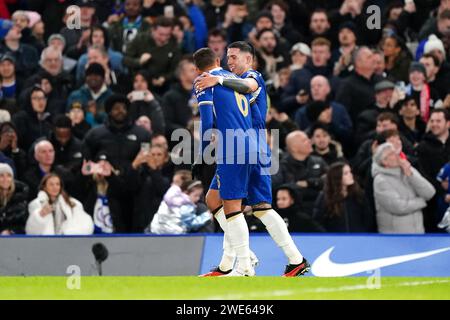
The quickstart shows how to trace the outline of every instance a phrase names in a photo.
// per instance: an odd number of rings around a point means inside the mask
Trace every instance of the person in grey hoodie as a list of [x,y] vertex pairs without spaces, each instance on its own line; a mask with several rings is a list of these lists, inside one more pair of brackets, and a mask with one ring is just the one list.
[[432,198],[435,193],[434,187],[405,159],[400,156],[392,143],[384,143],[378,147],[373,157],[372,172],[374,179],[374,192],[378,230],[381,233],[403,233],[416,234],[425,233],[422,209],[426,208],[426,201]]

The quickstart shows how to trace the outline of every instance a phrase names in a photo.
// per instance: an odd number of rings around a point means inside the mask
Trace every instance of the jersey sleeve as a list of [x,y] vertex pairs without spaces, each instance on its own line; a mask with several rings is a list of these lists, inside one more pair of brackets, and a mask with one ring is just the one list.
[[254,79],[259,83],[258,79],[259,77],[258,73],[253,70],[250,70],[245,73],[244,73],[243,77],[246,78],[252,78]]
[[253,104],[261,91],[261,85],[260,76],[257,72],[253,70],[249,70],[242,75],[242,78],[247,79],[253,79],[257,82],[258,86],[258,89],[252,92],[251,91],[250,103]]
[[209,143],[209,142],[205,137],[205,132],[213,128],[213,105],[214,107],[213,98],[213,92],[212,88],[208,88],[201,91],[196,91],[196,95],[198,103],[200,114],[200,129],[201,147],[200,151],[201,155]]

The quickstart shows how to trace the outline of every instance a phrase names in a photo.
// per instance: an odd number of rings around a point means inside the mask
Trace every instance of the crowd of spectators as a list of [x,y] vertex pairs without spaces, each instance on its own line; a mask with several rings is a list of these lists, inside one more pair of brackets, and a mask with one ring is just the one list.
[[[227,68],[226,45],[239,40],[249,41],[255,49],[255,67],[265,78],[270,105],[267,124],[272,154],[280,158],[279,171],[272,176],[273,204],[293,232],[359,232],[404,233],[445,232],[442,221],[450,202],[450,0],[311,0],[307,1],[269,0],[0,0],[0,235],[29,234],[37,235],[111,233],[178,233],[219,230],[205,207],[203,198],[215,167],[211,165],[201,181],[192,180],[189,163],[178,164],[180,158],[192,160],[194,151],[185,149],[179,154],[171,134],[185,128],[193,140],[198,139],[195,121],[199,120],[198,105],[191,86],[197,75],[191,53],[202,47],[209,46],[221,60],[222,67]],[[366,9],[372,4],[381,8],[380,27],[370,25],[374,12]],[[250,229],[257,232],[261,227],[248,215]],[[67,8],[73,4],[79,7],[74,16],[68,13]]]

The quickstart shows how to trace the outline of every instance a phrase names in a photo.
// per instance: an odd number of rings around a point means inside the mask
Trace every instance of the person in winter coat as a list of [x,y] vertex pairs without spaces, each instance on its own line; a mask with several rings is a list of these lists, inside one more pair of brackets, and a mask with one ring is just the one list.
[[313,146],[314,151],[313,151],[312,155],[320,157],[329,165],[339,161],[343,161],[344,159],[341,143],[333,140],[328,129],[326,125],[320,123],[316,123],[310,128],[309,133]]
[[324,187],[324,191],[320,193],[315,203],[314,214],[313,218],[325,228],[327,232],[369,232],[373,220],[368,211],[365,203],[364,194],[358,184],[354,179],[350,166],[343,162],[338,162],[331,165],[327,173]]
[[40,187],[40,191],[37,197],[28,205],[29,217],[26,224],[26,233],[29,235],[88,235],[93,233],[94,227],[92,219],[85,211],[81,203],[77,200],[69,196],[64,190],[61,178],[57,174],[51,173],[43,178]]
[[91,128],[91,125],[87,122],[85,118],[85,114],[83,106],[80,102],[77,101],[71,104],[70,110],[68,113],[69,118],[71,119],[72,125],[72,132],[74,136],[78,139],[82,141],[87,133]]
[[[139,171],[132,167],[132,163],[139,152],[141,148],[141,144],[150,142],[150,134],[144,129],[133,124],[130,118],[129,112],[130,104],[129,100],[123,95],[114,94],[105,101],[105,110],[108,115],[106,123],[90,130],[86,135],[82,145],[82,153],[86,161],[104,162],[111,172],[105,177],[108,183],[107,195],[115,232],[120,233],[133,232],[134,229],[133,224],[132,213],[135,207],[134,198],[139,188]],[[85,175],[92,175],[92,173],[85,172]],[[96,198],[97,192],[94,192]]]
[[[40,69],[25,81],[23,89],[31,88],[37,84],[41,85],[49,98],[52,106],[51,110],[59,110],[59,113],[63,113],[65,105],[64,104],[70,93],[74,90],[73,85],[73,79],[72,75],[63,69],[63,57],[61,51],[57,48],[52,46],[45,48],[42,52],[40,62]],[[43,79],[45,79],[45,88],[43,84]],[[27,90],[23,91],[26,95]]]
[[87,106],[86,115],[86,121],[92,126],[96,126],[102,124],[107,117],[104,106],[107,99],[114,94],[109,85],[108,87],[105,81],[105,70],[101,64],[97,63],[91,63],[85,72],[85,84],[79,89],[72,92],[67,99],[67,107],[66,112],[70,111],[71,106],[75,102],[80,102],[82,105]]
[[37,86],[33,88],[29,97],[29,103],[25,110],[23,110],[14,115],[12,121],[15,125],[17,129],[19,146],[27,152],[30,148],[30,147],[38,138],[48,136],[52,129],[51,117],[47,110],[47,97],[43,89]]
[[430,114],[430,119],[428,122],[429,132],[425,133],[421,141],[417,147],[417,153],[419,161],[419,165],[420,171],[428,181],[432,183],[436,190],[436,196],[429,202],[425,212],[425,226],[428,232],[435,232],[439,230],[435,226],[440,220],[445,211],[445,206],[438,200],[444,198],[445,190],[439,182],[435,179],[441,169],[448,161],[450,153],[450,113],[445,109],[433,109]]
[[197,205],[203,193],[202,182],[194,180],[188,180],[179,185],[175,178],[173,184],[165,194],[157,213],[154,216],[150,226],[151,232],[158,234],[179,234],[195,232],[202,227],[211,222],[212,215],[208,210],[197,215]]
[[398,36],[394,34],[385,37],[381,40],[380,45],[385,55],[386,67],[385,71],[387,72],[389,78],[395,81],[401,81],[408,82],[408,74],[409,68],[412,58],[402,39]]
[[422,210],[426,207],[426,201],[430,200],[436,192],[434,187],[405,159],[401,159],[393,144],[389,143],[384,143],[378,147],[373,158],[372,170],[372,174],[374,178],[374,192],[378,230],[381,233],[409,233],[416,234],[425,233],[424,222]]
[[182,128],[182,129],[186,128],[192,117],[198,115],[198,102],[192,92],[192,84],[197,75],[195,65],[190,60],[182,60],[178,65],[176,74],[179,81],[174,83],[168,91],[162,96],[162,106],[165,119],[166,129],[166,135],[169,139],[173,131]]
[[[135,194],[135,209],[133,219],[133,231],[141,233],[151,220],[158,209],[165,194],[171,185],[171,176],[167,174],[165,168],[168,164],[170,159],[167,148],[159,144],[152,140],[152,144],[149,150],[142,149],[136,157],[131,166],[139,172],[140,183],[140,188]],[[191,174],[190,171],[187,171],[190,178]],[[180,172],[175,175],[180,176]]]
[[21,234],[25,233],[25,225],[28,215],[27,207],[28,187],[26,184],[14,180],[14,175],[10,166],[6,164],[0,164],[0,235],[4,235]]
[[302,211],[312,216],[314,203],[319,193],[323,187],[323,177],[327,169],[327,165],[323,159],[312,155],[313,150],[311,141],[305,133],[299,130],[297,130],[288,134],[286,138],[286,143],[288,155],[280,161],[280,168],[277,174],[272,177],[272,184],[275,189],[282,185],[286,184],[294,189],[299,196],[299,206]]

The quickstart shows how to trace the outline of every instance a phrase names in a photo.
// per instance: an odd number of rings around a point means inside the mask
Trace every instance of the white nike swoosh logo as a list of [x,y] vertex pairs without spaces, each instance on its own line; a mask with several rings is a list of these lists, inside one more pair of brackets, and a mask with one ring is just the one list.
[[331,253],[334,249],[334,246],[333,246],[320,255],[314,262],[311,268],[313,275],[320,277],[338,277],[347,276],[373,270],[380,268],[423,258],[450,250],[450,247],[419,253],[403,255],[356,262],[348,263],[334,263],[330,258]]

